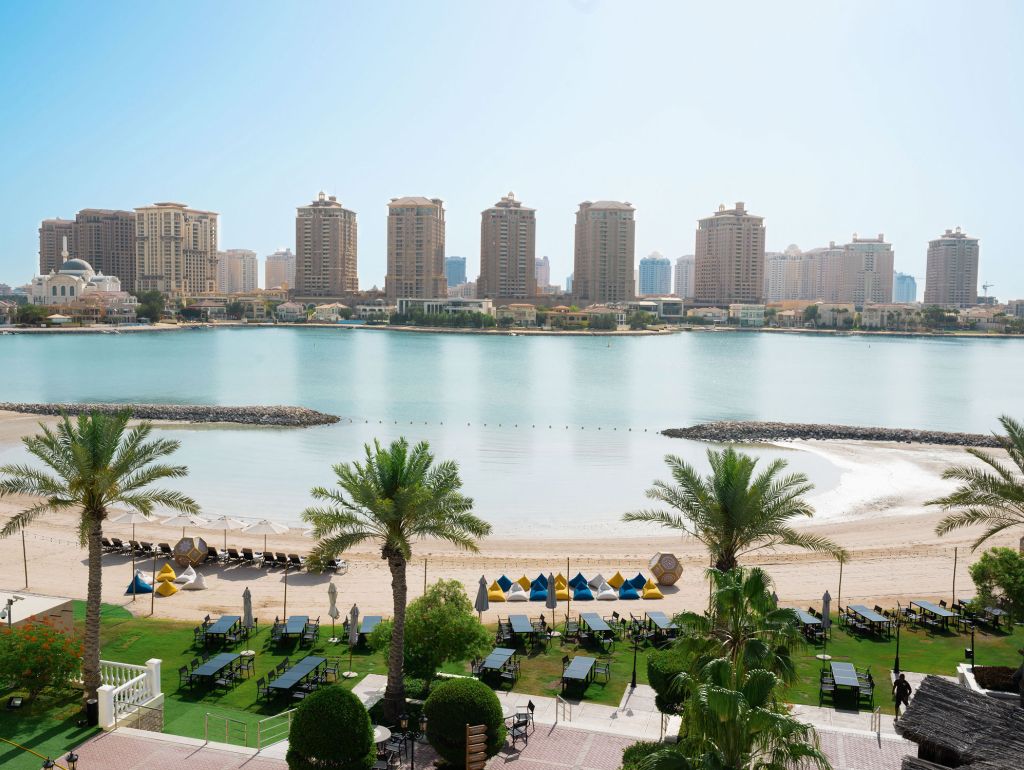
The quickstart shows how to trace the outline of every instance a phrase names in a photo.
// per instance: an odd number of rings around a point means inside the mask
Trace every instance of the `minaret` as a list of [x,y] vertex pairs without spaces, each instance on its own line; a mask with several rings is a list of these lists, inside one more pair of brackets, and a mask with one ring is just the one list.
[[62,245],[61,260],[62,264],[69,259],[68,244],[68,238],[65,234],[62,239]]

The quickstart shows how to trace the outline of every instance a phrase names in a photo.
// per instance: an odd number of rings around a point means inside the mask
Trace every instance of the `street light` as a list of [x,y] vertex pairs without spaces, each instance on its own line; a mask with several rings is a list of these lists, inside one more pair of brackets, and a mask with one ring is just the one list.
[[636,689],[637,683],[637,655],[638,647],[639,629],[635,620],[632,628],[633,634],[632,643],[633,641],[633,661],[631,682],[630,687],[631,691]]
[[48,756],[44,761],[42,765],[42,770],[52,770],[55,766],[55,764]]
[[965,648],[965,659],[969,660],[971,664],[971,670],[973,675],[975,662],[975,625],[972,621],[971,626],[971,648]]
[[76,770],[78,758],[78,755],[74,751],[70,751],[68,755],[64,758],[67,766],[67,770]]
[[896,674],[900,674],[900,658],[899,654],[900,644],[900,638],[901,620],[902,614],[900,602],[897,602],[898,607],[895,621],[896,625],[896,648],[893,672]]

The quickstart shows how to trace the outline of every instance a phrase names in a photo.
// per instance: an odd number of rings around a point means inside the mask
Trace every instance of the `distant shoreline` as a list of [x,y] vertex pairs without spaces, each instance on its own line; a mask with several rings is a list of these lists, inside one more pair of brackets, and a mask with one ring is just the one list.
[[341,421],[339,417],[303,407],[283,406],[210,406],[206,405],[133,403],[120,404],[98,403],[27,403],[0,402],[0,411],[28,414],[56,416],[63,414],[74,415],[89,412],[112,414],[129,409],[134,420],[156,420],[165,422],[210,423],[234,423],[238,424],[286,427],[304,427],[337,423]]
[[826,441],[859,441],[921,444],[966,447],[1003,448],[997,438],[991,435],[911,429],[851,426],[828,424],[810,424],[756,421],[718,421],[682,428],[671,428],[661,431],[662,435],[674,438],[713,442],[770,442],[811,440]]
[[794,328],[690,325],[673,325],[658,329],[631,330],[571,330],[528,328],[499,329],[434,327],[395,325],[316,323],[282,323],[221,321],[172,324],[135,325],[114,326],[98,325],[82,327],[0,327],[0,336],[22,334],[109,334],[187,331],[217,329],[265,329],[269,328],[310,329],[334,329],[342,331],[373,330],[398,332],[502,336],[567,337],[597,337],[660,336],[692,332],[711,333],[767,333],[787,335],[824,336],[854,336],[896,338],[955,339],[1009,339],[1024,340],[1024,334],[1006,334],[968,331],[932,332],[853,329],[849,330]]

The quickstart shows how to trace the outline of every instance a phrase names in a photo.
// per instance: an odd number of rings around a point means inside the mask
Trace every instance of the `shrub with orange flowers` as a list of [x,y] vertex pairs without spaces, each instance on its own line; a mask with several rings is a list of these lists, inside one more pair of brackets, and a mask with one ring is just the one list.
[[5,686],[27,690],[29,699],[33,699],[46,687],[61,688],[67,687],[81,667],[82,646],[79,640],[62,632],[46,621],[23,625],[14,629],[6,628],[0,629],[0,680]]

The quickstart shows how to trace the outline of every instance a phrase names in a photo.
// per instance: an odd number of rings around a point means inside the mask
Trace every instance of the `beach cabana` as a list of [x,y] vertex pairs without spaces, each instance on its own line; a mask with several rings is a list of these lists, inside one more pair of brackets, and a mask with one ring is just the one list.
[[927,676],[919,687],[909,707],[896,723],[896,733],[918,745],[917,758],[905,757],[902,770],[928,770],[955,767],[965,770],[1019,770],[1024,752],[1024,710],[1016,702],[997,699],[970,690],[958,684],[937,676]]

